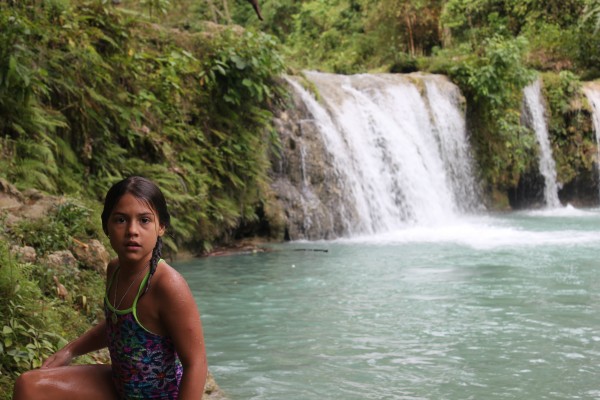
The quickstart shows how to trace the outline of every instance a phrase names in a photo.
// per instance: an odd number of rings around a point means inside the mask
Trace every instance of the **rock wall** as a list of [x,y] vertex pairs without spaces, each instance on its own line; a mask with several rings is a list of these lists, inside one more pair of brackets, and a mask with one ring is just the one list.
[[281,151],[272,155],[272,186],[276,194],[276,200],[281,203],[286,223],[285,240],[302,240],[330,239],[342,235],[347,229],[342,222],[341,213],[357,213],[352,204],[340,204],[339,200],[343,191],[328,152],[319,133],[313,117],[309,113],[305,104],[296,92],[292,92],[289,106],[275,117],[275,125],[281,140]]
[[[353,185],[344,177],[338,163],[334,165],[337,153],[333,156],[327,146],[324,132],[330,127],[318,125],[323,119],[318,113],[312,114],[315,108],[296,88],[292,88],[288,105],[276,115],[275,125],[281,140],[281,151],[272,155],[272,186],[277,204],[279,226],[285,226],[284,239],[289,240],[311,240],[328,239],[370,231],[359,225],[360,218],[374,209],[372,203],[367,211],[362,203],[353,196]],[[555,177],[559,206],[569,204],[579,207],[596,207],[600,200],[598,162],[594,144],[590,139],[594,134],[591,122],[594,110],[580,100],[564,117],[567,137],[555,138],[556,132],[550,132],[550,141],[557,159],[556,168],[559,177]],[[491,209],[506,208],[519,209],[547,207],[546,184],[547,179],[540,171],[540,160],[532,160],[515,186],[501,189],[493,188],[482,194],[481,202]],[[335,101],[339,103],[346,99],[337,87],[346,78],[349,86],[357,83],[358,79],[331,75],[331,79],[321,78],[319,89],[328,101],[318,102],[326,108],[331,97],[337,96]],[[407,179],[398,175],[399,203],[408,202],[401,196],[411,184]],[[413,79],[422,92],[426,91],[422,77],[407,75],[396,79]],[[533,132],[534,128],[523,112],[521,124]],[[291,87],[303,79],[295,76],[287,81]],[[406,157],[399,161],[409,166],[415,164]],[[306,78],[304,89],[314,84]],[[356,119],[365,120],[364,115],[355,115]],[[445,173],[452,174],[452,168],[446,168]],[[409,211],[406,219],[410,222],[412,216]],[[467,212],[478,207],[469,206]],[[427,207],[427,214],[431,214],[431,207]],[[357,158],[350,159],[358,165]],[[381,189],[372,196],[381,194]],[[466,203],[463,197],[459,204]],[[373,92],[382,88],[371,88]],[[393,114],[397,108],[387,112]]]

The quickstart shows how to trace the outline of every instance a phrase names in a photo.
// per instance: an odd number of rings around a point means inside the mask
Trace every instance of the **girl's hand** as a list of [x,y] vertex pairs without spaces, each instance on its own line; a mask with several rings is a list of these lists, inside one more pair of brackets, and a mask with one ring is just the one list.
[[41,368],[50,368],[57,367],[66,366],[70,364],[73,358],[73,355],[67,346],[52,355],[47,359],[42,364]]
[[80,337],[69,343],[64,347],[52,355],[46,360],[42,364],[41,368],[49,368],[60,367],[70,365],[71,361],[76,357],[105,347],[107,346],[106,339],[106,321],[103,320],[90,329]]

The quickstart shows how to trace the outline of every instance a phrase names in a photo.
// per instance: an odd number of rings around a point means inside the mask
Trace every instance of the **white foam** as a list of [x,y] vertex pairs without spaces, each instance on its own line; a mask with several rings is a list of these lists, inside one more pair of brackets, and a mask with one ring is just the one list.
[[[553,230],[539,231],[529,230],[519,226],[510,225],[510,220],[501,220],[488,217],[466,219],[460,222],[435,226],[423,226],[409,227],[375,235],[349,238],[336,240],[343,243],[403,244],[410,243],[444,243],[461,245],[479,249],[522,246],[561,245],[583,245],[600,242],[600,231],[564,230]],[[580,210],[567,214],[552,214],[552,216],[574,216],[579,217],[593,215],[598,216],[598,212],[594,212]]]
[[522,212],[522,214],[530,216],[555,217],[581,217],[596,216],[600,215],[600,214],[598,209],[580,209],[576,208],[570,204],[563,207],[547,208],[536,210],[530,210]]

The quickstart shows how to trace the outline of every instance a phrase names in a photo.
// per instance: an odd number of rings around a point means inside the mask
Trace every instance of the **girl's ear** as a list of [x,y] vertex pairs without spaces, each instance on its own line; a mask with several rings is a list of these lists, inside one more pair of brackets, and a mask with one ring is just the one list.
[[161,237],[164,235],[166,229],[164,225],[159,225],[158,236]]

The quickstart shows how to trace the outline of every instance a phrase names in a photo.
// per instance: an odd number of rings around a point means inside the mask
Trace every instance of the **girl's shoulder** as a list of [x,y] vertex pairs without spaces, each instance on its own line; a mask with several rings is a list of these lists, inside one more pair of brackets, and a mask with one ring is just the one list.
[[158,274],[165,276],[180,275],[174,268],[163,259],[159,259],[161,260],[158,263],[157,268],[155,273]]
[[188,288],[187,283],[180,273],[171,266],[165,261],[161,260],[158,265],[155,273],[153,279],[158,290],[163,293],[176,292]]
[[195,307],[194,299],[188,284],[178,271],[165,262],[161,261],[157,267],[156,271],[151,281],[148,293],[151,297],[153,304],[153,308],[160,316],[169,315],[169,317],[177,315],[187,315],[193,311],[192,305]]

